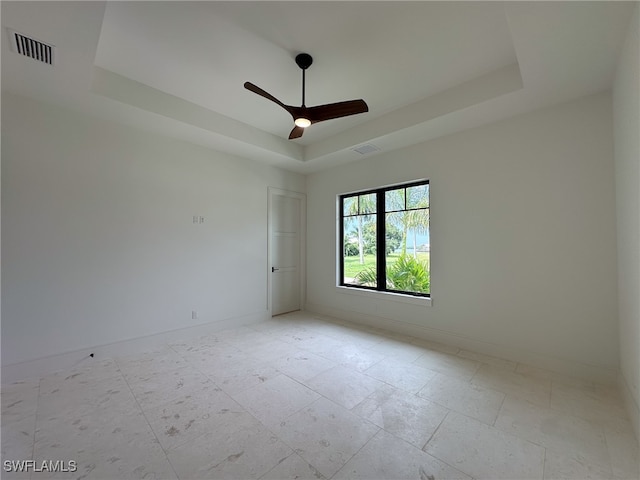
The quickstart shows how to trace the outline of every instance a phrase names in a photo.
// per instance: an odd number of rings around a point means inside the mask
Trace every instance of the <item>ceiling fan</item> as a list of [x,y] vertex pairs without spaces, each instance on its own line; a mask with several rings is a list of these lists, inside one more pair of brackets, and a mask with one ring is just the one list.
[[295,125],[288,138],[293,139],[301,137],[304,133],[304,129],[312,124],[332,119],[368,112],[368,107],[365,101],[361,99],[309,107],[305,106],[305,71],[312,64],[313,60],[309,54],[305,53],[300,53],[295,58],[295,62],[302,70],[302,104],[300,107],[287,105],[282,102],[264,90],[249,82],[244,82],[244,87],[249,90],[268,99],[282,107],[293,117]]

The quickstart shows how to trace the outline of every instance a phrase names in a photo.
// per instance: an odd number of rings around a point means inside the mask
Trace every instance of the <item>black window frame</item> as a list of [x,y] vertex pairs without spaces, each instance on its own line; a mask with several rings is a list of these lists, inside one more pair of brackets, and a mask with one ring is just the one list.
[[[377,247],[385,245],[386,215],[385,193],[389,191],[418,186],[430,185],[430,181],[426,179],[360,191],[338,195],[339,229],[339,253],[340,257],[339,266],[339,286],[343,287],[380,292],[384,292],[426,298],[431,298],[431,286],[428,293],[416,292],[388,289],[386,285],[386,249]],[[357,197],[371,194],[376,194],[376,271],[377,279],[375,287],[344,282],[344,219],[354,215],[344,215],[344,202],[345,198]],[[407,197],[405,194],[404,203],[404,209],[395,211],[405,211],[417,210],[425,208],[407,208]],[[430,220],[430,188],[428,206]],[[430,260],[429,262],[429,276],[431,275]],[[430,221],[429,222],[429,238],[430,236]]]

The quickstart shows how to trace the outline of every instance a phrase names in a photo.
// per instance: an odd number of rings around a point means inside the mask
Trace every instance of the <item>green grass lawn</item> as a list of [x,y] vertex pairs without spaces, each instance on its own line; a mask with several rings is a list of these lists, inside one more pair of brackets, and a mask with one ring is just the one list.
[[[344,276],[347,278],[353,278],[361,271],[370,267],[375,267],[375,255],[364,255],[364,264],[360,264],[358,255],[355,256],[348,256],[344,258]],[[396,252],[385,257],[387,265],[392,264],[400,256]],[[429,252],[418,252],[418,258],[421,260],[425,260],[429,262]]]

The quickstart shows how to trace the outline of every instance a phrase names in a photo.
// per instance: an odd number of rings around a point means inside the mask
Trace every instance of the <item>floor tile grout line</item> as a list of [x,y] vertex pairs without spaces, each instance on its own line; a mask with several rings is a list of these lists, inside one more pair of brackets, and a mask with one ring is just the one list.
[[[289,448],[292,452],[287,458],[294,454],[299,456],[309,465],[317,471],[317,468],[314,466],[297,452],[297,449],[290,445],[288,441],[284,439],[274,431],[272,427],[264,424],[260,419],[258,419],[249,412],[247,411],[248,414],[252,416],[266,429],[276,437],[280,441]],[[301,409],[289,415],[282,420],[281,419],[281,423],[285,422],[289,418],[315,403],[323,397],[316,399]],[[275,464],[273,468],[263,474],[260,478],[268,473],[279,464]],[[243,409],[245,408],[241,406]]]
[[430,437],[424,445],[420,450],[455,470],[468,476],[473,480],[473,475],[462,470],[458,467],[452,465],[448,462],[444,460],[432,453],[426,451],[425,449],[429,443],[433,438],[451,412],[453,410],[449,410],[445,416],[441,421]]
[[133,391],[129,382],[124,374],[121,369],[117,359],[114,358],[114,361],[126,384],[137,405],[139,410],[153,435],[157,443],[162,450],[166,460],[178,480],[180,479],[170,459],[169,459],[167,451],[162,444],[159,439],[157,434],[150,423],[145,411],[140,404],[138,399]]
[[497,428],[496,425],[497,421],[500,416],[500,412],[501,413],[505,402],[508,395],[503,393],[503,397],[499,408],[498,409],[496,416],[492,424],[491,425]]
[[387,433],[383,428],[373,424],[378,429],[359,449],[344,462],[341,466],[328,480],[330,480],[334,478],[349,462],[352,459],[374,439],[381,431],[385,431]]
[[[289,418],[297,414],[322,399],[326,400],[340,408],[344,409],[351,414],[356,417],[362,422],[364,422],[378,429],[365,444],[346,461],[330,478],[333,478],[342,468],[350,460],[372,439],[379,433],[379,431],[384,429],[376,425],[365,418],[352,411],[360,402],[355,406],[350,409],[345,406],[338,403],[334,400],[327,397],[321,393],[301,383],[294,379],[292,379],[301,385],[309,389],[321,397],[315,399],[305,406],[285,417],[281,422],[285,422]],[[297,454],[296,449],[291,446],[268,426],[265,424],[265,428],[269,429],[277,437],[290,448],[292,449],[294,454]],[[307,461],[307,463],[315,469],[317,468],[315,467]],[[367,398],[375,393],[373,391]],[[264,424],[258,419],[262,425]]]
[[[599,425],[595,425],[600,428],[602,434],[605,442],[607,458],[610,466],[612,475],[613,475],[614,464],[613,463],[611,456],[611,450],[610,442],[608,438],[606,433],[606,429],[603,426]],[[640,459],[640,454],[639,457]]]
[[[288,456],[281,460],[266,472],[265,472],[259,477],[257,477],[257,480],[263,479],[263,478],[276,468],[283,462],[290,458],[291,456],[296,455],[297,455],[295,451],[291,449],[292,451]],[[283,441],[283,440],[278,437],[280,441],[281,441],[287,445],[287,447],[292,448]]]
[[[31,458],[35,461],[35,457],[36,439],[38,423],[38,418],[40,407],[40,392],[41,388],[42,376],[38,382],[38,391],[36,401],[36,409],[34,417],[33,434],[33,438]],[[31,473],[30,478],[33,477]]]
[[479,373],[481,369],[482,365],[482,363],[475,371],[474,373],[468,381],[470,382],[468,383],[472,383],[474,379]]
[[448,409],[447,413],[445,415],[436,428],[424,444],[421,449],[421,450],[426,452],[425,449],[429,443],[434,437],[442,425],[448,417],[450,414],[452,410]]
[[[450,412],[447,412],[430,437],[424,445],[423,448],[420,448],[414,444],[399,436],[394,433],[387,430],[380,426],[380,431],[386,432],[385,433],[392,436],[399,441],[405,443],[429,456],[434,458],[455,470],[471,477],[471,475],[464,473],[460,469],[455,467],[447,462],[432,454],[425,451],[424,449],[428,443],[435,434]],[[378,431],[367,443],[374,439],[372,438],[376,436],[380,433]]]

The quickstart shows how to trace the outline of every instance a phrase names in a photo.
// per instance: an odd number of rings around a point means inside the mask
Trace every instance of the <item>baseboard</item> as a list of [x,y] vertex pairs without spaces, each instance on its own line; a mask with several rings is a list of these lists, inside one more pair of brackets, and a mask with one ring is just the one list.
[[6,365],[2,365],[2,385],[35,378],[58,371],[87,366],[92,362],[123,355],[128,355],[152,350],[170,342],[193,339],[227,329],[256,323],[267,320],[270,316],[267,310],[237,317],[223,319],[194,326],[167,331],[151,335],[108,344],[99,345],[18,363]]
[[626,380],[624,376],[621,373],[618,378],[619,382],[619,388],[624,400],[626,410],[634,430],[637,439],[640,443],[640,407],[634,398]]
[[463,349],[549,370],[565,375],[580,378],[605,384],[614,385],[618,382],[618,370],[586,364],[563,358],[553,357],[543,354],[515,349],[502,345],[485,342],[461,335],[389,318],[340,309],[311,303],[307,303],[305,307],[307,311],[338,318],[367,326],[375,327],[428,340],[434,341]]

